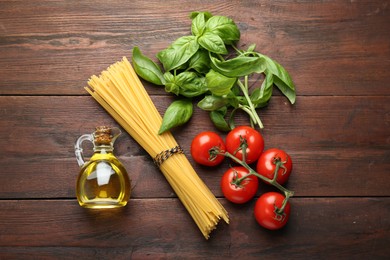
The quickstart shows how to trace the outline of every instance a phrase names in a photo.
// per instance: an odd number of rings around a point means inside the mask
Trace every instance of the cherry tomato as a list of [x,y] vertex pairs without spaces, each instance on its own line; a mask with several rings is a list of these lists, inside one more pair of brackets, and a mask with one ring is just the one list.
[[287,181],[291,173],[292,169],[292,161],[290,156],[284,151],[280,149],[275,148],[271,148],[263,152],[258,160],[256,169],[259,174],[271,179],[275,178],[274,177],[275,170],[276,166],[276,161],[280,160],[279,161],[283,163],[281,167],[279,168],[276,181],[282,185]]
[[255,219],[261,226],[270,230],[276,230],[281,228],[286,225],[290,215],[290,204],[288,201],[285,207],[283,214],[279,214],[275,212],[277,208],[281,208],[283,201],[285,197],[281,194],[277,192],[268,192],[260,196],[255,205],[254,210]]
[[242,177],[247,175],[249,172],[245,167],[239,166],[235,166],[237,167],[232,167],[226,171],[222,177],[221,182],[221,188],[223,195],[224,193],[225,198],[234,203],[241,204],[247,202],[252,199],[255,195],[257,191],[259,183],[258,179],[255,175],[250,175],[240,182],[238,185],[233,182]]
[[244,140],[247,144],[246,153],[246,160],[245,158],[246,163],[250,164],[256,161],[260,156],[263,151],[264,147],[264,140],[261,134],[257,131],[251,127],[247,126],[238,126],[229,132],[226,138],[226,148],[228,152],[232,154],[239,159],[243,161],[243,150],[239,148],[241,144]]
[[193,158],[196,162],[202,165],[209,166],[214,166],[218,165],[223,161],[225,157],[221,155],[212,156],[210,153],[210,149],[215,148],[219,148],[222,152],[226,150],[225,144],[223,140],[217,133],[209,131],[199,133],[192,141],[190,150]]

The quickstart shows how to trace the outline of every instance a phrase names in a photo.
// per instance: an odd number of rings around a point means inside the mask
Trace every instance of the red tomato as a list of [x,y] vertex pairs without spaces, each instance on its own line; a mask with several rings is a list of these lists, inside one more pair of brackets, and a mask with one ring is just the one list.
[[280,167],[277,174],[278,174],[276,181],[282,185],[287,181],[291,173],[292,169],[292,162],[291,157],[284,151],[276,148],[272,148],[263,152],[258,160],[256,169],[259,174],[264,176],[270,179],[274,178],[275,169],[277,160],[284,162],[282,167]]
[[290,215],[290,204],[288,201],[284,209],[284,211],[281,215],[275,212],[276,208],[281,208],[285,196],[277,192],[268,192],[260,196],[255,205],[254,209],[254,213],[256,221],[263,227],[272,230],[276,230],[281,228],[286,225]]
[[210,153],[210,149],[215,148],[219,148],[222,152],[226,150],[225,144],[222,138],[215,132],[206,131],[200,133],[192,140],[191,147],[191,154],[194,160],[198,163],[202,165],[209,166],[214,166],[218,165],[223,161],[225,157],[221,155],[212,156]]
[[243,140],[247,143],[246,153],[246,157],[245,161],[250,164],[256,161],[260,156],[264,148],[264,141],[262,135],[257,131],[251,127],[247,126],[238,126],[229,132],[226,138],[226,148],[228,152],[232,154],[239,159],[243,161],[243,150],[239,149],[241,144]]
[[255,195],[257,191],[259,183],[258,179],[255,175],[250,175],[240,182],[239,185],[234,184],[234,180],[245,176],[250,172],[244,167],[240,166],[236,166],[229,169],[225,172],[221,180],[221,188],[223,195],[224,193],[225,198],[234,203],[241,204],[247,202],[252,199]]

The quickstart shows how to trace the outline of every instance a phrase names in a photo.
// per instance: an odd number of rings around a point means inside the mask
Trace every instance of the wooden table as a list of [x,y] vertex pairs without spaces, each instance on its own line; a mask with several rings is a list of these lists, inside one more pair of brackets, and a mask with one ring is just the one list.
[[[0,1],[0,236],[0,259],[180,259],[184,258],[223,259],[229,258],[252,259],[286,258],[291,259],[384,259],[390,256],[390,71],[390,1],[179,1],[42,1]],[[297,89],[297,102],[292,106],[276,89],[268,107],[258,111],[266,127],[262,131],[267,148],[276,146],[287,150],[293,158],[294,169],[287,187],[296,193],[291,200],[292,212],[288,225],[280,231],[267,231],[257,224],[253,216],[254,200],[244,205],[234,205],[225,200],[220,191],[219,181],[229,162],[213,170],[192,163],[199,175],[229,212],[231,225],[221,223],[207,242],[163,176],[143,149],[126,133],[116,143],[115,152],[126,167],[132,180],[132,197],[127,208],[115,211],[89,211],[78,206],[75,196],[75,183],[79,171],[74,154],[74,142],[82,134],[92,132],[95,126],[105,124],[118,125],[83,89],[89,77],[100,72],[124,56],[131,57],[131,49],[138,45],[146,55],[152,57],[178,37],[189,34],[190,23],[189,12],[206,9],[215,15],[227,15],[235,20],[241,31],[240,48],[256,42],[257,50],[280,62],[291,74]],[[191,160],[189,152],[191,139],[202,130],[215,130],[204,111],[197,109],[189,124],[172,132]],[[174,97],[161,88],[145,83],[145,87],[162,114]],[[259,195],[273,189],[264,184],[260,186]],[[248,122],[246,117],[236,119],[243,124]]]

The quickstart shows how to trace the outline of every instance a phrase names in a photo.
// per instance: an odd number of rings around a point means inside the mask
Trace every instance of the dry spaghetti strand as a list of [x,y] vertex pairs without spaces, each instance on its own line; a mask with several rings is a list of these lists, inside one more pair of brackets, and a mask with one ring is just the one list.
[[204,183],[199,177],[193,168],[170,132],[158,136],[158,131],[162,121],[161,116],[154,105],[151,99],[131,65],[125,56],[122,60],[113,64],[98,76],[92,76],[88,82],[88,87],[84,87],[91,95],[151,156],[157,164],[167,180],[170,184],[206,239],[208,239],[211,232],[216,226],[221,218],[227,223],[229,223],[228,213]]

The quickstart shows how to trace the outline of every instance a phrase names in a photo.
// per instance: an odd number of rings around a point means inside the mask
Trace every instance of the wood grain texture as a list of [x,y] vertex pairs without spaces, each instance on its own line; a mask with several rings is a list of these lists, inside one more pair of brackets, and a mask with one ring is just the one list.
[[[254,220],[252,213],[254,202],[244,205],[235,205],[223,202],[230,214],[231,225],[220,224],[209,241],[195,235],[199,231],[177,199],[163,199],[133,200],[124,210],[104,211],[88,211],[79,207],[76,201],[51,200],[47,201],[0,201],[0,227],[2,231],[2,240],[0,240],[0,250],[4,252],[4,256],[11,257],[30,254],[26,258],[43,255],[51,258],[61,256],[66,259],[74,256],[129,259],[184,258],[209,258],[224,259],[229,258],[258,259],[258,257],[299,259],[303,256],[310,258],[343,258],[354,255],[361,259],[369,257],[382,258],[388,256],[389,250],[387,246],[390,222],[388,217],[390,205],[390,198],[359,198],[355,199],[341,198],[294,198],[291,202],[294,210],[288,225],[282,230],[275,232],[263,230]],[[343,208],[343,212],[334,209]],[[145,211],[149,217],[145,219]]]
[[[294,170],[289,182],[289,188],[296,190],[296,196],[389,196],[390,183],[381,181],[387,177],[390,168],[389,133],[387,126],[389,122],[378,116],[383,110],[390,111],[390,97],[300,97],[294,106],[288,105],[284,97],[275,97],[269,107],[260,113],[266,126],[263,132],[266,148],[281,147],[288,150],[294,161]],[[11,198],[23,198],[74,197],[74,182],[79,171],[74,156],[74,143],[79,136],[93,131],[95,125],[117,125],[105,111],[90,97],[5,97],[0,97],[0,109],[3,113],[0,129],[0,141],[6,145],[0,152],[0,162],[3,166],[0,181],[4,188],[0,190],[1,196]],[[138,197],[161,197],[173,196],[172,191],[157,168],[152,164],[152,160],[130,136],[124,134],[116,143],[115,152],[123,162],[133,180],[133,196]],[[201,176],[217,196],[221,196],[219,185],[220,178],[230,162],[226,160],[225,167],[208,169],[195,164],[190,157],[190,147],[192,138],[199,132],[213,128],[206,112],[196,109],[192,122],[198,122],[196,128],[190,124],[175,130],[175,137]],[[158,96],[153,99],[161,112],[170,102],[170,98]],[[246,123],[247,117],[237,117],[238,122]],[[92,148],[87,145],[85,150],[90,153]],[[17,188],[22,185],[22,192]]]
[[[390,71],[390,1],[373,0],[355,1],[271,1],[267,0],[199,1],[150,1],[96,0],[78,1],[40,0],[34,1],[0,0],[0,259],[289,259],[387,259],[389,255],[390,229],[389,217],[390,199]],[[221,167],[209,168],[195,164],[190,157],[191,140],[199,131],[214,130],[206,112],[196,109],[190,123],[172,131],[201,178],[227,209],[231,219],[230,225],[220,224],[207,242],[203,237],[172,189],[146,152],[126,133],[116,141],[115,152],[126,167],[132,180],[132,197],[127,207],[115,211],[89,211],[79,207],[75,198],[75,184],[79,169],[74,156],[74,144],[79,135],[92,132],[97,125],[118,125],[83,89],[91,75],[97,74],[124,56],[131,58],[131,50],[135,45],[156,61],[155,55],[177,38],[190,33],[190,11],[205,11],[234,18],[241,32],[240,48],[246,48],[252,43],[256,43],[258,51],[278,61],[289,71],[297,88],[297,102],[292,106],[276,89],[269,106],[258,111],[266,129],[262,130],[266,148],[279,147],[289,152],[294,162],[293,172],[287,185],[296,195],[291,199],[292,211],[288,225],[282,230],[275,232],[265,230],[256,223],[253,216],[254,200],[244,205],[233,205],[224,199],[219,186],[221,175],[232,163],[226,160]],[[175,98],[161,88],[145,82],[145,87],[161,115]],[[248,118],[240,113],[236,118],[238,124],[248,124]],[[261,183],[257,196],[274,188]],[[251,88],[259,85],[258,79],[250,79]],[[86,156],[90,156],[92,147],[85,144]]]
[[[217,15],[231,16],[237,23],[242,33],[239,45],[244,48],[252,43],[256,43],[259,51],[279,61],[292,74],[300,95],[389,95],[390,91],[384,82],[390,82],[390,77],[386,70],[390,65],[390,33],[388,29],[390,13],[387,1],[329,1],[300,1],[293,3],[282,1],[181,1],[180,7],[172,11],[172,6],[177,6],[176,1],[91,1],[43,1],[27,3],[23,1],[0,1],[0,46],[2,50],[2,58],[0,62],[0,94],[51,94],[56,95],[85,94],[82,88],[90,76],[98,73],[123,56],[131,57],[131,48],[138,45],[147,56],[154,57],[157,52],[165,48],[176,38],[190,33],[189,12],[196,10],[207,10]],[[161,94],[163,90],[146,85],[151,92]]]

